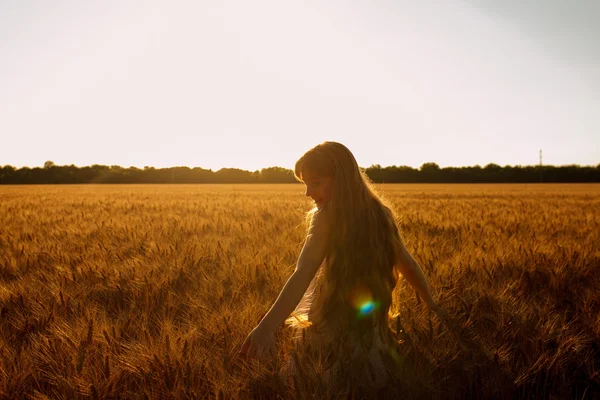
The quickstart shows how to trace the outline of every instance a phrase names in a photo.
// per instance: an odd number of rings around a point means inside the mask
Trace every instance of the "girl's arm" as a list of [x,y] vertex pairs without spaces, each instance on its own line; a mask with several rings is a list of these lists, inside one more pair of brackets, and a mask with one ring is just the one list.
[[400,252],[396,266],[403,276],[424,300],[430,309],[437,311],[438,306],[431,295],[426,279],[419,265],[409,252],[401,241],[400,248]]
[[325,258],[330,226],[330,221],[328,209],[324,207],[313,215],[308,234],[297,263],[296,269],[284,286],[274,304],[259,323],[246,338],[240,350],[241,355],[257,356],[261,358],[267,355],[273,355],[275,350],[275,338],[274,334],[277,327],[283,323],[296,307],[307,289],[316,272]]
[[273,331],[284,322],[287,317],[292,313],[306,291],[310,283],[325,257],[328,237],[330,227],[327,208],[323,208],[314,214],[307,236],[306,240],[302,249],[294,272],[287,281],[274,304],[268,312],[264,316],[259,325],[269,331]]

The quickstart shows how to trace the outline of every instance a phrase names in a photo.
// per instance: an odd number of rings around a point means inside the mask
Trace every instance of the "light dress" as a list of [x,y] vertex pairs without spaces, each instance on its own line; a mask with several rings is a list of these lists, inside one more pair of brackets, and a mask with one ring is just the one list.
[[388,333],[392,334],[387,325],[382,329],[375,325],[370,335],[370,344],[349,333],[343,341],[320,315],[321,307],[328,294],[328,285],[324,278],[323,271],[326,259],[321,265],[300,302],[286,322],[287,328],[292,330],[294,339],[295,349],[285,362],[278,375],[285,382],[290,382],[304,373],[300,369],[310,369],[309,375],[318,374],[328,385],[337,384],[344,379],[349,385],[377,389],[385,387],[390,379],[390,372],[394,367],[394,362],[398,357]]

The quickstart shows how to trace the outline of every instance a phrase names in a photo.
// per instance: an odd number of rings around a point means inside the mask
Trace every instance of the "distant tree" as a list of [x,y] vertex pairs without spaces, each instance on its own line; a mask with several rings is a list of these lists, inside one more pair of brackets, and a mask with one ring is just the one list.
[[252,172],[235,168],[223,168],[215,172],[215,177],[217,178],[217,182],[230,183],[250,183],[254,181]]
[[429,162],[422,164],[422,166],[420,167],[420,171],[425,172],[436,172],[440,170],[440,168],[438,164],[433,162]]
[[493,163],[488,163],[484,168],[484,169],[489,170],[497,171],[502,169],[503,168],[498,165]]
[[42,168],[47,169],[54,167],[55,167],[55,163],[54,162],[49,160],[44,163],[44,167]]
[[484,178],[486,181],[495,182],[499,182],[503,181],[503,173],[502,175],[503,170],[501,166],[498,165],[493,163],[488,163],[484,168]]
[[431,162],[427,162],[420,167],[420,171],[419,175],[424,182],[440,182],[441,180],[440,168],[438,164]]
[[280,167],[261,168],[259,175],[259,181],[266,183],[292,183],[296,181],[292,171],[288,169]]
[[0,183],[12,183],[15,178],[16,173],[15,175],[16,168],[12,166],[8,165],[3,166],[5,167],[0,167]]

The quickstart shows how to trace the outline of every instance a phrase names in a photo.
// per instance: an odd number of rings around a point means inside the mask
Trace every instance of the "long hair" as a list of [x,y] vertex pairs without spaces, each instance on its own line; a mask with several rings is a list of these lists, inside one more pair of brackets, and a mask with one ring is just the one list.
[[[337,142],[324,142],[309,150],[296,162],[294,172],[297,180],[302,181],[303,172],[308,171],[319,176],[334,178],[332,198],[327,206],[332,214],[332,226],[323,274],[327,283],[328,293],[320,311],[324,320],[336,322],[344,330],[367,332],[376,322],[380,327],[387,326],[387,318],[392,299],[392,291],[399,275],[394,267],[399,251],[401,240],[396,216],[392,209],[376,192],[369,178],[359,166],[349,149]],[[314,208],[309,214],[316,212]]]

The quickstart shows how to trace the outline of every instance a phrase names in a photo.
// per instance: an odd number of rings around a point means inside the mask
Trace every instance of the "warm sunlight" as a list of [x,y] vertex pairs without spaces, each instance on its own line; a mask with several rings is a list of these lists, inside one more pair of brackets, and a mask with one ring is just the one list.
[[460,0],[306,1],[19,0],[0,2],[0,399],[64,398],[225,399],[465,399],[600,399],[600,73],[600,0]]
[[326,2],[291,3],[265,0],[257,1],[188,2],[175,5],[154,0],[140,7],[134,2],[62,2],[58,5],[29,1],[0,4],[0,129],[4,146],[0,146],[0,165],[39,166],[49,159],[59,165],[184,166],[209,168],[234,167],[252,170],[275,165],[291,168],[296,158],[309,148],[327,139],[343,142],[352,150],[363,167],[373,164],[418,166],[431,161],[443,166],[537,164],[539,149],[543,149],[546,164],[598,164],[600,84],[595,36],[586,31],[588,16],[583,9],[560,21],[566,32],[554,29],[552,12],[517,15],[511,7],[474,2],[364,3]]

